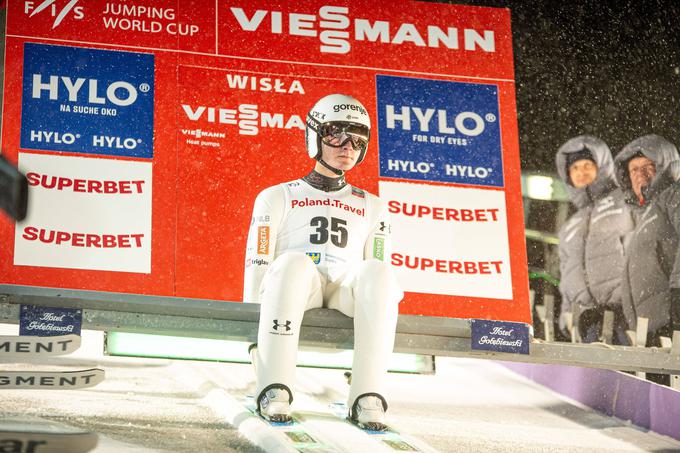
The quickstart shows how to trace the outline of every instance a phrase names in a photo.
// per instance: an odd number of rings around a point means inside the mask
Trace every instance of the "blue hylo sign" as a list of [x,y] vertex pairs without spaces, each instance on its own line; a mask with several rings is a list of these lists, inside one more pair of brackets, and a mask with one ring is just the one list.
[[378,106],[380,175],[393,178],[498,187],[503,187],[503,175],[498,96],[497,85],[467,83],[388,76],[376,76]]
[[471,322],[471,348],[474,350],[483,350],[501,352],[524,354],[529,354],[529,329],[528,325],[521,323],[473,319]]
[[80,335],[82,322],[82,310],[78,309],[70,309],[43,307],[39,307],[30,305],[21,305],[20,316],[20,335],[33,336],[53,336],[73,334]]
[[24,53],[21,131],[21,148],[117,156],[153,158],[154,99],[154,56],[150,54],[25,43]]

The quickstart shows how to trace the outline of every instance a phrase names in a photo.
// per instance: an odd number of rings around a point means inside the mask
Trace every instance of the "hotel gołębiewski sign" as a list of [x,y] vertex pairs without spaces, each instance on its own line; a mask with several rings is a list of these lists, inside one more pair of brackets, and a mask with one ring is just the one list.
[[234,301],[241,301],[246,237],[254,199],[262,188],[303,176],[312,166],[304,148],[305,114],[318,98],[336,92],[352,94],[368,107],[374,129],[366,160],[349,174],[349,181],[384,198],[392,215],[393,253],[389,258],[406,293],[400,313],[530,322],[522,207],[512,48],[509,10],[408,1],[303,1],[289,2],[204,0],[182,1],[10,0],[8,4],[2,141],[4,154],[29,176],[31,202],[25,222],[1,222],[0,283]]

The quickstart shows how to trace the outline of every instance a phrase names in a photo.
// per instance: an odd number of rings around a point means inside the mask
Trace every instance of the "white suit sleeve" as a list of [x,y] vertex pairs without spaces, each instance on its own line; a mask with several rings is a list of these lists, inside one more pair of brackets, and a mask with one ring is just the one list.
[[267,270],[275,256],[277,234],[282,220],[285,195],[281,186],[272,186],[262,191],[258,196],[254,204],[246,246],[243,295],[243,302],[250,303],[260,303],[260,287]]
[[391,224],[388,210],[381,200],[376,197],[373,200],[378,210],[376,221],[369,232],[364,248],[364,260],[375,259],[391,264],[391,254],[392,250],[391,235]]

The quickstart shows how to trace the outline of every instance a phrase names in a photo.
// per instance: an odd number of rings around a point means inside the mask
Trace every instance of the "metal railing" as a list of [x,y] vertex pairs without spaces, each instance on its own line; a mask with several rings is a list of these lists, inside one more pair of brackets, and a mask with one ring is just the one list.
[[[18,323],[21,304],[61,308],[78,308],[83,310],[82,329],[247,341],[256,341],[259,316],[259,305],[208,300],[81,291],[6,285],[0,285],[0,322]],[[469,320],[408,315],[399,315],[394,352],[440,356],[471,357],[535,363],[558,364],[629,371],[680,374],[680,354],[676,348],[647,348],[593,344],[579,344],[552,342],[536,339],[531,342],[529,355],[524,355],[472,350],[471,345]],[[353,321],[339,312],[328,309],[313,309],[305,314],[299,342],[302,346],[331,349],[348,349],[353,347]]]

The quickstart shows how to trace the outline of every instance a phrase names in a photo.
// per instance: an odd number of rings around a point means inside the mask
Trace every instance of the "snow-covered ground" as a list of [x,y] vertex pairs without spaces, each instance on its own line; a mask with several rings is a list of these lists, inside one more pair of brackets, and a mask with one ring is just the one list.
[[[101,355],[101,332],[84,332],[82,349],[71,355],[52,358],[39,364],[0,362],[0,369],[7,371],[23,369],[41,370],[60,369],[66,366],[83,369],[98,366],[106,370],[106,380],[94,388],[68,391],[44,390],[0,390],[1,416],[35,416],[93,430],[101,436],[95,452],[144,451],[261,451],[228,422],[243,427],[243,422],[250,414],[244,410],[234,415],[245,395],[253,392],[254,378],[250,365],[185,361],[110,357]],[[440,451],[450,452],[567,451],[680,451],[680,441],[645,431],[625,422],[595,412],[519,376],[495,363],[476,359],[437,358],[437,375],[390,374],[388,378],[389,422],[397,429]],[[310,400],[322,407],[344,399],[348,389],[343,371],[301,368],[298,372],[297,397],[293,407],[303,411]]]

